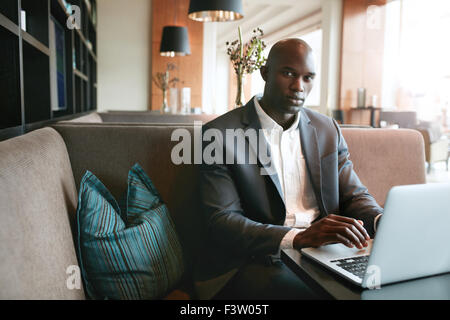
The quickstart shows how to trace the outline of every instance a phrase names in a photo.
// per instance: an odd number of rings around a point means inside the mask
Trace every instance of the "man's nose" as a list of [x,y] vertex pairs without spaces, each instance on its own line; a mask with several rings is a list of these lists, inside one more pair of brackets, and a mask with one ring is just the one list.
[[296,77],[298,78],[294,78],[291,84],[290,89],[294,91],[301,92],[305,91],[304,90],[304,82],[301,77]]

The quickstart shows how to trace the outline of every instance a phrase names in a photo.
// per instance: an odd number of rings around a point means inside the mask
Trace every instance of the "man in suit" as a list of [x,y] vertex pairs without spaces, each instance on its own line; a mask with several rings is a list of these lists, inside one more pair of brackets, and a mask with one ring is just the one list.
[[[345,141],[337,124],[333,119],[303,107],[303,103],[310,92],[314,83],[315,71],[312,51],[308,44],[298,39],[286,39],[275,44],[270,51],[266,64],[260,71],[265,84],[263,97],[255,96],[244,106],[227,113],[203,126],[203,135],[211,129],[225,137],[233,132],[235,140],[224,139],[220,154],[223,161],[201,165],[201,194],[205,217],[208,240],[208,253],[203,257],[211,278],[216,277],[226,284],[215,298],[260,299],[306,299],[319,297],[282,263],[279,257],[280,249],[314,247],[338,242],[350,247],[362,248],[368,245],[367,240],[374,235],[376,222],[382,213],[382,209],[376,202],[354,172]],[[250,131],[259,132],[257,144],[250,142]],[[257,155],[258,163],[242,162],[242,158],[250,160],[252,152]],[[266,148],[270,156],[270,164],[263,160],[263,152]],[[239,140],[245,144],[243,149],[236,148],[234,141]]]

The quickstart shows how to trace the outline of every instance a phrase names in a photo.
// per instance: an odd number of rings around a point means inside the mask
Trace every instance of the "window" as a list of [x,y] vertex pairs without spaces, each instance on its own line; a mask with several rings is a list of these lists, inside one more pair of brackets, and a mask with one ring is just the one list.
[[383,107],[389,107],[401,110],[413,110],[417,112],[418,119],[430,121],[446,121],[445,116],[449,114],[450,92],[450,42],[446,40],[446,35],[450,27],[450,0],[400,0],[389,2],[386,7],[386,24],[383,93]]

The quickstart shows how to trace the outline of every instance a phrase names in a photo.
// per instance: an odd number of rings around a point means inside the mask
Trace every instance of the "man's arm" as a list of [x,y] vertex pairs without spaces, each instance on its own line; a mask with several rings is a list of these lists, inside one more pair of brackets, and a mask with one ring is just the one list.
[[353,164],[349,157],[348,147],[337,123],[333,120],[335,126],[339,136],[338,149],[339,191],[339,195],[340,211],[342,215],[363,221],[365,229],[366,229],[371,237],[373,237],[375,233],[375,218],[383,213],[383,209],[379,206],[373,197],[369,193],[367,188],[362,184],[353,168]]
[[330,215],[316,222],[309,228],[305,231],[296,235],[293,242],[294,248],[299,249],[306,247],[316,247],[332,243],[341,243],[349,247],[355,246],[361,248],[367,245],[367,240],[374,236],[376,227],[384,210],[376,203],[374,198],[369,194],[367,189],[361,182],[353,169],[353,164],[349,158],[348,147],[336,122],[332,120],[338,135],[338,162],[340,215]]

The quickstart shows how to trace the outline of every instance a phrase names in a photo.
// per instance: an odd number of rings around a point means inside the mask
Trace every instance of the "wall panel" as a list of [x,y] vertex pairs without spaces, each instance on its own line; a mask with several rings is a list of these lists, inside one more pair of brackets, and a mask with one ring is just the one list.
[[[152,75],[157,72],[164,72],[168,63],[174,63],[178,68],[170,73],[170,77],[176,77],[182,82],[177,85],[178,88],[187,87],[191,87],[191,107],[202,107],[202,81],[203,37],[203,23],[194,21],[188,18],[188,14],[189,0],[152,0],[152,58],[151,71]],[[163,57],[159,53],[163,27],[167,25],[187,26],[188,31],[191,51],[191,55],[187,56],[173,57]],[[152,81],[150,90],[151,94],[151,101],[149,104],[151,110],[160,110],[162,103],[162,92]]]
[[[369,106],[373,95],[378,97],[377,101],[381,102],[382,86],[382,78],[384,47],[385,17],[385,8],[386,0],[344,0],[343,17],[342,52],[340,102],[340,109],[344,110],[348,110],[357,106],[357,88],[361,87],[366,88],[366,105]],[[369,7],[374,5],[378,7],[375,16]],[[382,107],[378,105],[374,107]]]

